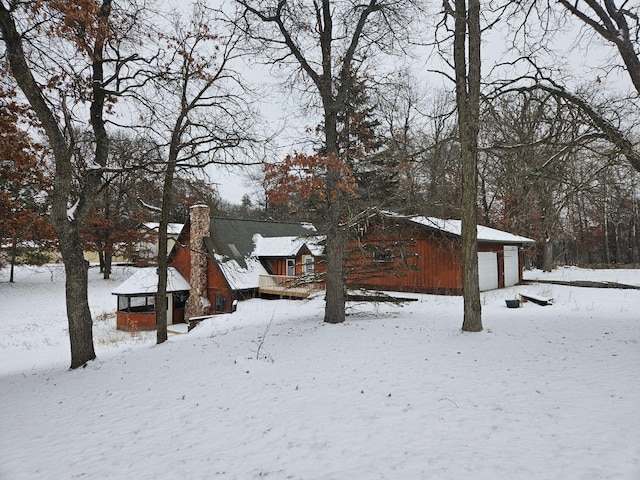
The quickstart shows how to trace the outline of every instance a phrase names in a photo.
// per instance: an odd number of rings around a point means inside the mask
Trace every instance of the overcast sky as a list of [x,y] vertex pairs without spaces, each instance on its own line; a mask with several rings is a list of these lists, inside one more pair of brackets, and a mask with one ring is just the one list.
[[[574,74],[573,78],[566,78],[567,84],[571,86],[593,82],[593,88],[604,91],[629,90],[630,83],[625,71],[619,70],[608,73],[598,67],[609,63],[617,54],[602,41],[589,35],[581,35],[580,25],[574,19],[556,31],[549,45],[555,50],[554,55],[539,54],[547,64]],[[260,97],[259,108],[266,122],[264,129],[271,132],[282,129],[277,139],[279,150],[270,154],[269,160],[280,158],[296,149],[304,151],[305,145],[299,141],[305,137],[304,131],[306,127],[314,128],[321,120],[320,113],[306,112],[300,107],[300,96],[290,92],[284,92],[279,85],[285,77],[276,78],[266,67],[259,66],[258,59],[253,58],[245,68],[245,76],[254,86],[264,92]],[[399,58],[392,61],[403,68],[410,68],[418,81],[433,94],[444,89],[452,89],[453,85],[441,75],[435,74],[429,70],[447,68],[431,48],[415,49],[414,58]],[[255,202],[260,196],[259,186],[249,180],[246,173],[238,169],[218,168],[212,171],[212,181],[216,183],[222,199],[239,204],[244,193],[250,195]],[[492,71],[493,66],[508,59],[513,53],[507,54],[509,33],[506,23],[502,21],[484,34],[482,47],[483,65],[483,81]],[[434,17],[426,21],[436,21]]]

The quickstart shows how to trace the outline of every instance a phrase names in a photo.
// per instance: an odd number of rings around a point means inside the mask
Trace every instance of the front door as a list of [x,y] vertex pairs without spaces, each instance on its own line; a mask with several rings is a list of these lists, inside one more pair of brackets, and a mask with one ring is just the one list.
[[168,292],[167,297],[167,325],[172,325],[173,323],[173,294]]

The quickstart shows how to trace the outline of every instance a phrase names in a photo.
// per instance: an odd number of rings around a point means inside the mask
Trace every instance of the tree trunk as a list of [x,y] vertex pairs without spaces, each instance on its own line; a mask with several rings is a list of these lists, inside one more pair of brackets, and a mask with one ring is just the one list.
[[632,261],[635,265],[636,264],[640,263],[640,240],[638,236],[638,216],[637,201],[634,197],[633,202],[633,213],[632,222],[631,237],[630,241],[631,245]]
[[96,358],[92,335],[92,319],[87,296],[88,282],[88,263],[84,257],[78,230],[72,226],[59,229],[60,248],[65,268],[65,281],[66,303],[71,351],[71,369],[77,368]]
[[163,343],[168,339],[167,326],[167,280],[168,258],[168,242],[167,233],[171,204],[171,198],[173,181],[176,162],[169,160],[165,173],[161,216],[158,235],[158,253],[157,264],[158,284],[156,302],[156,312],[157,344]]
[[606,209],[605,207],[604,228],[603,242],[604,252],[604,263],[608,265],[611,263],[611,257],[609,245],[610,245],[609,238],[609,225],[608,218],[606,214]]
[[156,312],[157,344],[164,343],[167,339],[167,280],[168,258],[168,240],[167,236],[168,224],[170,219],[171,203],[173,188],[173,184],[181,138],[180,137],[180,131],[187,112],[182,112],[177,121],[173,129],[171,141],[169,149],[169,155],[164,177],[161,212],[158,236],[158,253],[157,264],[158,284],[156,300]]
[[104,261],[103,270],[103,279],[107,280],[111,277],[110,276],[112,269],[112,261],[113,255],[110,251],[106,251],[104,252],[103,263]]
[[12,242],[11,256],[10,261],[10,276],[9,281],[10,283],[14,283],[14,272],[16,260],[17,252],[16,253],[17,247],[17,240],[15,237]]
[[553,265],[553,243],[550,237],[546,236],[543,247],[543,253],[542,270],[545,272],[551,272]]
[[100,273],[104,273],[105,269],[105,264],[104,251],[103,249],[99,247],[98,249],[99,267],[99,271]]
[[[328,171],[325,186],[328,204],[328,217],[326,225],[326,252],[327,258],[326,273],[325,322],[332,324],[344,323],[345,319],[346,286],[345,281],[345,267],[347,244],[346,232],[341,223],[344,192],[341,191],[340,186],[344,175],[339,171]],[[326,155],[339,158],[338,136],[337,129],[337,115],[340,107],[331,96],[331,82],[327,81],[328,89],[320,88],[320,93],[323,100]]]
[[[88,304],[88,265],[85,259],[79,233],[80,221],[90,208],[101,176],[100,170],[92,170],[86,174],[86,181],[80,196],[75,205],[76,209],[74,213],[68,213],[68,204],[74,179],[71,150],[55,116],[45,98],[28,65],[22,43],[22,38],[17,29],[12,13],[0,1],[0,28],[12,74],[40,121],[47,137],[55,162],[55,174],[52,201],[51,219],[58,238],[66,275],[65,289],[71,351],[71,368],[76,368],[95,358],[92,334],[92,319]],[[94,129],[101,123],[104,131],[104,123],[101,116],[104,99],[101,56],[103,45],[97,45],[94,51],[93,64],[93,80],[92,85],[94,96],[91,106],[91,123]],[[108,142],[105,135],[100,135],[100,129],[96,132],[96,164],[105,165],[108,152]],[[110,8],[110,2],[105,0],[101,11],[108,19]]]
[[[479,122],[480,54],[479,0],[469,0],[468,12],[465,0],[455,0],[454,57],[456,84],[456,96],[462,163],[462,229],[461,236],[464,315],[462,331],[477,332],[482,330],[481,309],[479,282],[477,243],[477,145]],[[467,28],[469,41],[468,53],[469,57],[469,66],[467,74],[466,48]]]
[[345,322],[345,305],[346,297],[345,274],[345,253],[347,249],[347,244],[346,231],[341,227],[339,219],[340,212],[340,208],[338,204],[333,203],[330,207],[330,218],[333,219],[328,226],[326,241],[326,253],[327,257],[326,274],[326,300],[324,322],[333,324]]

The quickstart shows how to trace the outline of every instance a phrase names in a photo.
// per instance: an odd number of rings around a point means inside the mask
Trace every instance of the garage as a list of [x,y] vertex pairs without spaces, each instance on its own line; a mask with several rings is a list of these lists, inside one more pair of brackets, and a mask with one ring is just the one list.
[[519,271],[518,248],[517,246],[504,246],[504,277],[505,287],[511,286],[515,285],[519,283]]
[[497,289],[499,285],[498,282],[498,260],[497,252],[478,252],[479,289],[482,291]]

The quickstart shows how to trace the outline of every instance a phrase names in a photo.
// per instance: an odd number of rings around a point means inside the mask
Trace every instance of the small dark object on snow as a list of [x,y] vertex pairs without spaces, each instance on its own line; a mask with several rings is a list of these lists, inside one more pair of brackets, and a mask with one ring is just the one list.
[[519,308],[520,306],[520,300],[518,299],[507,299],[505,300],[507,308]]
[[520,298],[521,297],[523,301],[530,301],[536,304],[542,306],[546,306],[554,304],[551,298],[540,297],[536,295],[530,294],[520,294]]

